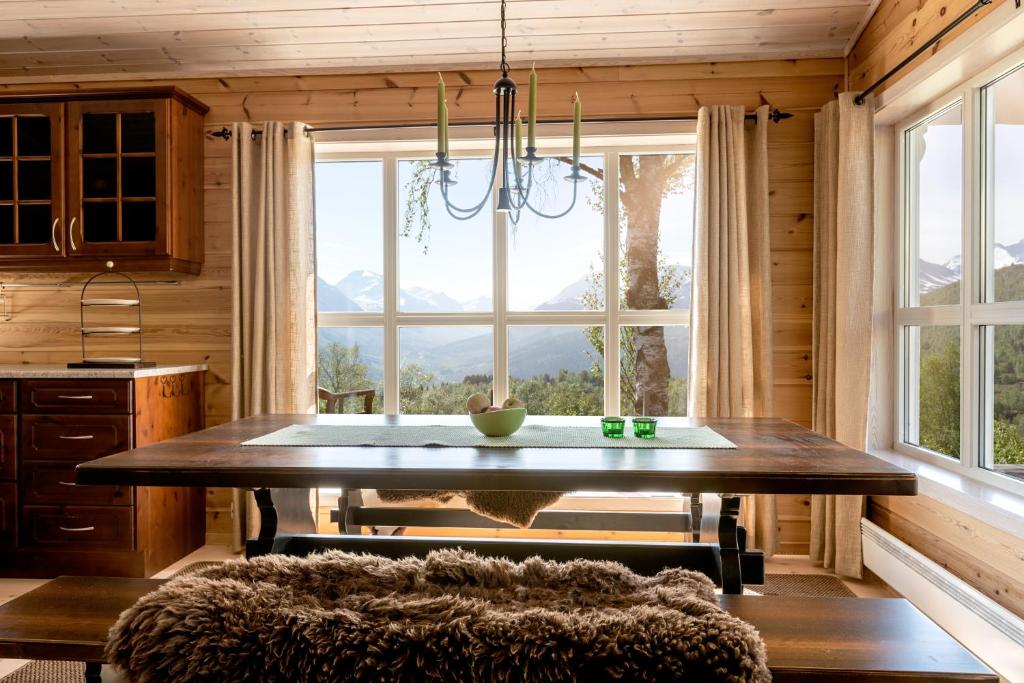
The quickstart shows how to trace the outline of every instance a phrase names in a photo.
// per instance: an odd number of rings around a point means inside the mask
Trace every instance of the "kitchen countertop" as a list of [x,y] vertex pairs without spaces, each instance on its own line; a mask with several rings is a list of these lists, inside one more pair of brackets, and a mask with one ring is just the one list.
[[209,365],[201,364],[178,365],[164,364],[146,368],[67,368],[66,365],[44,364],[0,365],[0,379],[70,379],[74,378],[93,379],[109,379],[136,378],[207,371]]

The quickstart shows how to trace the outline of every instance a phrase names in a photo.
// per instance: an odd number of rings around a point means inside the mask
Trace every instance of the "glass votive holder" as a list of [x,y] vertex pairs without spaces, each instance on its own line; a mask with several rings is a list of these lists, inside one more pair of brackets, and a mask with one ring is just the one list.
[[633,417],[632,422],[634,436],[638,438],[649,439],[656,437],[656,431],[657,419],[652,417]]
[[601,427],[603,436],[610,438],[624,438],[625,419],[620,417],[603,417],[601,420]]

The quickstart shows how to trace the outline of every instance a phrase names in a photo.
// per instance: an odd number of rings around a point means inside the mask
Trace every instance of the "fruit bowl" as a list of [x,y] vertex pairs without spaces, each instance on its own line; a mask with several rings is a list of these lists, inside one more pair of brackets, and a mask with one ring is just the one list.
[[511,435],[521,427],[527,414],[526,408],[509,408],[498,410],[492,410],[480,413],[468,413],[475,428],[485,436],[494,437],[502,437]]

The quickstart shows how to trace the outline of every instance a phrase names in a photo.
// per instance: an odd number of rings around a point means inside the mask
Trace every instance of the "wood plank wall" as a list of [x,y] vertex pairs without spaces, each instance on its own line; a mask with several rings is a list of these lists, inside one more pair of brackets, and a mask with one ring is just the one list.
[[[775,404],[777,414],[809,426],[811,407],[811,295],[813,220],[813,115],[844,83],[844,62],[840,59],[543,69],[540,74],[540,117],[562,117],[569,112],[571,94],[579,91],[589,117],[652,117],[694,114],[701,104],[734,104],[751,109],[766,103],[796,115],[769,128],[774,340]],[[189,362],[202,359],[209,363],[206,416],[210,425],[230,419],[230,264],[231,178],[230,143],[211,138],[205,145],[206,262],[200,277],[183,279],[181,286],[144,288],[147,347],[154,361]],[[175,83],[212,107],[205,121],[209,130],[238,121],[299,120],[312,125],[347,123],[383,124],[431,122],[435,112],[434,73],[402,73],[190,79],[144,83]],[[13,321],[0,324],[0,362],[61,362],[78,357],[78,310],[75,290],[32,290],[12,294]],[[452,120],[486,120],[494,112],[491,88],[495,75],[491,70],[445,73]],[[806,553],[810,502],[803,497],[787,497],[780,506],[783,552]],[[224,541],[230,533],[228,498],[223,491],[211,490],[208,508],[209,540]],[[0,91],[47,90],[54,84],[0,85]],[[525,83],[526,73],[515,71],[512,76]]]
[[[953,20],[975,4],[975,0],[882,0],[847,58],[849,90],[864,89],[905,59],[922,44],[936,35]],[[993,0],[911,64],[908,69],[895,76],[875,92],[882,92],[974,25],[1006,0]]]
[[[1024,617],[1024,541],[927,496],[920,495],[913,498],[875,497],[870,500],[867,514],[870,520],[953,573],[1001,605]],[[901,61],[973,4],[975,0],[883,0],[849,55],[847,64],[850,90],[864,88]],[[994,0],[989,7],[983,9],[886,85],[891,85],[922,64],[951,40],[972,26],[987,13],[1006,0]]]

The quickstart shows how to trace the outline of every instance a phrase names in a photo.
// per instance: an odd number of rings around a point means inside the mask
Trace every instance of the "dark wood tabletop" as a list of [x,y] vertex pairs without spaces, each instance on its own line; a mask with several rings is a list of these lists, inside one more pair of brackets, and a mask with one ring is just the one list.
[[[774,418],[660,419],[662,426],[709,426],[737,445],[738,449],[680,449],[566,448],[310,447],[244,446],[240,443],[294,424],[467,424],[463,416],[265,415],[238,420],[167,441],[89,461],[78,466],[77,483],[163,486],[298,487],[333,486],[356,488],[500,490],[581,490],[705,492],[732,493],[915,495],[917,484],[915,475],[878,458],[846,446],[789,421]],[[536,424],[588,424],[599,430],[598,418],[529,418]]]

